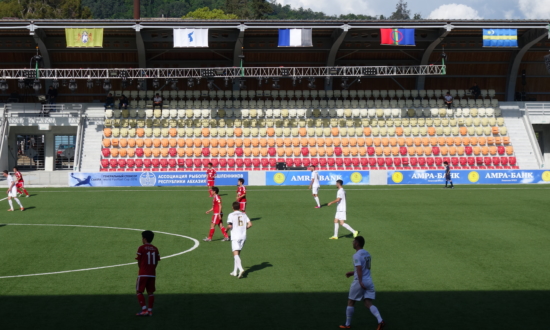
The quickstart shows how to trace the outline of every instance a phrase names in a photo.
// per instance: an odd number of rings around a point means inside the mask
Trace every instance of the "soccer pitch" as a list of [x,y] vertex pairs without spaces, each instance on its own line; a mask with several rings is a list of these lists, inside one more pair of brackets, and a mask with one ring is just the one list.
[[[314,210],[315,202],[306,187],[249,187],[247,213],[254,223],[241,256],[247,274],[242,280],[228,275],[234,268],[230,242],[223,242],[218,228],[212,242],[201,241],[208,233],[211,216],[204,213],[212,206],[206,188],[57,188],[29,189],[32,198],[22,198],[26,212],[2,212],[0,230],[0,314],[3,329],[335,329],[344,322],[350,280],[344,274],[352,269],[352,237],[342,226],[339,240],[332,240],[335,205]],[[372,272],[377,298],[374,302],[387,324],[386,329],[544,329],[549,325],[550,277],[550,187],[536,185],[502,186],[459,186],[453,190],[438,186],[400,187],[346,187],[348,223],[366,238],[366,250],[372,254]],[[157,290],[153,317],[136,318],[139,307],[135,294],[135,282],[138,268],[134,261],[136,249],[141,245],[140,232],[126,229],[150,229],[157,233],[153,242],[163,257],[179,254],[161,261],[157,269]],[[355,309],[353,328],[376,329],[376,319],[359,303]],[[237,187],[219,187],[226,221]],[[336,198],[336,188],[323,186],[319,193],[322,205]],[[16,277],[8,276],[90,269],[47,275]],[[55,224],[79,226],[27,226],[10,224]],[[181,234],[190,238],[159,233]],[[101,268],[128,263],[133,265]],[[9,208],[5,199],[1,207]]]

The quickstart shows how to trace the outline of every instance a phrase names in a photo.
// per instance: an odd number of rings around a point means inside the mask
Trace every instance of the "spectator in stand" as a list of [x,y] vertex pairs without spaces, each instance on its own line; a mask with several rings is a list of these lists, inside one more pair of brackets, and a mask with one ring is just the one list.
[[119,109],[127,109],[129,104],[129,99],[123,94],[122,94],[119,100]]
[[474,97],[474,100],[477,100],[481,93],[481,91],[477,83],[474,83],[472,87],[469,89],[471,93]]
[[109,93],[107,97],[104,105],[106,110],[109,106],[111,109],[115,107],[114,106],[115,101],[112,95],[112,93]]
[[453,98],[450,94],[450,92],[447,92],[445,96],[444,95],[445,104],[446,104],[448,109],[450,109],[452,108]]
[[50,86],[48,92],[47,91],[47,96],[49,104],[53,105],[56,104],[56,99],[58,94],[57,89],[54,89],[53,86]]
[[159,106],[162,111],[162,106],[163,100],[159,93],[156,93],[155,97],[153,99],[153,108],[154,110],[156,106]]

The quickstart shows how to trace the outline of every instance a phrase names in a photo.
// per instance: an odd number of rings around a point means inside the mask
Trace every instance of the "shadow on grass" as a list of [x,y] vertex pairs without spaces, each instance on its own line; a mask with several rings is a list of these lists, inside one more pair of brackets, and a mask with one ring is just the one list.
[[247,275],[250,273],[251,273],[262,270],[268,267],[273,267],[273,265],[269,262],[263,262],[260,264],[252,266],[247,269],[245,274]]
[[263,218],[261,217],[256,217],[254,218],[250,218],[250,221],[257,221]]
[[34,209],[37,207],[31,206],[29,207],[24,207],[25,209],[25,211]]
[[[139,318],[134,315],[139,308],[135,295],[130,292],[126,295],[3,296],[0,302],[2,329],[191,329],[336,329],[345,319],[347,292],[241,293],[189,294],[165,294],[157,291],[153,317]],[[424,330],[505,329],[543,329],[547,327],[550,317],[547,309],[550,291],[450,291],[446,292],[378,292],[375,304],[388,324],[388,329]],[[352,325],[358,329],[376,329],[376,319],[359,303],[356,307]],[[233,289],[251,282],[235,281],[228,282]],[[216,311],[216,317],[211,310],[214,303]],[[239,310],[247,312],[234,312],[237,305]]]

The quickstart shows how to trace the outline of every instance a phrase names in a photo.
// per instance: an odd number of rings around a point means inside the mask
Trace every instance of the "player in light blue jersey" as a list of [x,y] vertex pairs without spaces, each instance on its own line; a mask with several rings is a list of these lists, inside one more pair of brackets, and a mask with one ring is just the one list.
[[375,298],[375,288],[370,274],[371,264],[371,257],[369,253],[363,249],[365,242],[364,238],[361,236],[357,236],[353,241],[353,248],[357,251],[353,256],[353,263],[356,270],[346,273],[346,277],[354,276],[354,280],[351,284],[348,299],[348,304],[346,312],[346,323],[339,327],[344,329],[351,328],[351,322],[356,301],[363,301],[365,305],[376,318],[377,318],[378,324],[377,330],[381,330],[384,328],[385,324],[376,306],[371,303]]

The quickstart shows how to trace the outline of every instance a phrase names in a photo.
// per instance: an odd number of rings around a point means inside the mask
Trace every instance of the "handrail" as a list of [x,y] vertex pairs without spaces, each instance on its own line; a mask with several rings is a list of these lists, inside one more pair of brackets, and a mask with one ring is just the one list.
[[533,147],[533,151],[539,167],[540,168],[544,167],[543,159],[540,148],[538,142],[534,133],[533,127],[530,120],[529,115],[527,111],[525,111],[522,116],[523,117],[522,119],[524,124],[524,128],[526,129],[528,137],[532,147]]
[[74,163],[73,170],[77,172],[81,171],[80,170],[82,157],[82,150],[83,138],[85,129],[83,126],[87,124],[87,119],[85,114],[83,114],[82,109],[79,114],[79,123],[77,128],[76,145],[74,160],[75,164]]
[[0,136],[1,140],[0,145],[0,156],[2,153],[3,149],[5,140],[7,140],[6,135],[7,128],[9,125],[8,119],[7,116],[7,105],[4,105],[4,109],[1,127],[0,128]]
[[526,103],[525,108],[529,115],[550,115],[550,102],[545,102],[547,103]]

